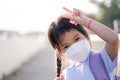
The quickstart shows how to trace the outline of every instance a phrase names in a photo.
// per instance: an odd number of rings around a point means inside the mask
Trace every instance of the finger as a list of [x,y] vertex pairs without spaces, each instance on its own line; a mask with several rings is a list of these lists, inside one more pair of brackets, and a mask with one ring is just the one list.
[[75,8],[73,10],[76,16],[79,16],[80,14],[80,10]]
[[71,17],[67,14],[64,14],[59,17],[61,18],[67,18]]
[[65,7],[63,7],[64,10],[70,13],[71,13],[73,12],[69,9]]
[[73,19],[72,15],[70,14],[64,14],[59,17],[61,18],[66,18]]
[[84,15],[86,14],[82,11],[78,9],[76,9],[80,17],[80,15]]
[[72,24],[77,25],[77,22],[73,20],[70,20],[71,25]]
[[81,10],[74,8],[72,9],[79,12],[81,12]]

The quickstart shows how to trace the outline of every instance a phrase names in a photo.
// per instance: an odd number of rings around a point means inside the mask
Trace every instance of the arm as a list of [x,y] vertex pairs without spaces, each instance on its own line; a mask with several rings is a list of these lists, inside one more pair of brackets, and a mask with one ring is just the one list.
[[[118,52],[119,39],[117,33],[116,33],[112,30],[106,26],[96,21],[93,21],[91,25],[90,30],[97,34],[97,35],[103,39],[106,43],[105,47],[107,52],[111,59],[111,60],[115,60],[113,59],[117,56]],[[90,19],[86,17],[86,21],[88,22],[89,20]],[[83,24],[86,26],[87,26],[87,24]]]
[[[111,59],[111,60],[115,60],[113,59],[117,56],[118,52],[119,39],[117,33],[116,33],[106,26],[94,20],[91,24],[90,26],[90,30],[92,31],[100,37],[105,41],[106,41],[106,43],[105,47],[107,52]],[[87,26],[88,22],[89,22],[90,18],[89,18],[79,10],[77,9],[73,9],[73,11],[70,10],[66,8],[63,9],[68,12],[68,14],[64,14],[63,17],[69,18],[73,21],[74,21],[79,24],[85,26]]]

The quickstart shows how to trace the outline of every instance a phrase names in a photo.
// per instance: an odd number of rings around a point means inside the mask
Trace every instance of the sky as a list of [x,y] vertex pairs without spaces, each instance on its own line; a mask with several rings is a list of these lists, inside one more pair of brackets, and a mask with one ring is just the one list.
[[56,19],[59,15],[64,13],[64,10],[61,8],[64,6],[70,9],[74,8],[74,7],[79,9],[86,13],[97,13],[98,11],[98,7],[93,4],[88,1],[90,0],[0,0],[0,29],[5,30],[19,31],[20,33],[24,33],[34,31],[47,32],[47,30],[51,22]]

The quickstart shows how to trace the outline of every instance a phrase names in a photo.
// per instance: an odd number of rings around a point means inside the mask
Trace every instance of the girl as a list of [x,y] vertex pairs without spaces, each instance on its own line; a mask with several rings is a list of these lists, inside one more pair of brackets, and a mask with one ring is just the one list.
[[[57,79],[55,80],[95,80],[95,78],[93,74],[89,65],[89,60],[91,52],[90,48],[89,37],[85,29],[83,28],[85,27],[92,31],[96,34],[106,42],[105,46],[100,52],[101,57],[105,65],[106,70],[109,77],[109,80],[115,80],[113,69],[116,67],[117,63],[118,47],[119,43],[118,34],[113,31],[106,26],[90,18],[89,18],[79,10],[77,9],[73,9],[72,11],[66,8],[63,9],[68,13],[61,16],[60,17],[57,21],[51,23],[50,27],[48,31],[48,37],[50,42],[52,46],[56,52],[57,62]],[[73,66],[66,68],[63,72],[61,76],[61,57],[64,56],[69,59],[70,59],[80,63]]]

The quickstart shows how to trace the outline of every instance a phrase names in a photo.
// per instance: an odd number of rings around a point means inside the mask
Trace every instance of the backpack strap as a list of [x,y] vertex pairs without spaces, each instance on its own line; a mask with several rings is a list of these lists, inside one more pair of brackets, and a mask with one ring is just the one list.
[[110,79],[107,72],[105,65],[101,57],[100,53],[95,53],[91,52],[90,54],[89,63],[91,71],[92,72],[95,79],[96,80],[110,80]]
[[116,75],[115,76],[115,80],[120,80],[120,76]]

